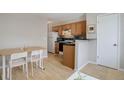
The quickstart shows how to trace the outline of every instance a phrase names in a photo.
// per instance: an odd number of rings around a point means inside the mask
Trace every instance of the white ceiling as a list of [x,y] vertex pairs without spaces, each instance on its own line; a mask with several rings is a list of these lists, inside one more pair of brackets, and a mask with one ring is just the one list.
[[86,14],[82,13],[43,13],[45,14],[41,14],[41,15],[46,17],[49,21],[55,22],[64,21],[75,19],[80,19]]
[[[40,16],[47,19],[48,21],[55,22],[60,22],[73,20],[78,19],[83,19],[85,14],[86,13],[30,13],[32,14],[28,13],[30,14],[22,14],[23,15],[35,15]],[[8,14],[4,13],[6,14],[2,14],[3,15],[12,15],[14,14]],[[15,13],[14,15],[21,15],[21,14]],[[0,14],[0,15],[1,15],[1,14]]]

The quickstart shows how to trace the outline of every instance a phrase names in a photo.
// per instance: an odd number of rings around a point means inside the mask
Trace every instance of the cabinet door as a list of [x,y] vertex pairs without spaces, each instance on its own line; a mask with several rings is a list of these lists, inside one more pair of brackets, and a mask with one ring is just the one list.
[[71,24],[65,24],[67,25],[63,25],[63,30],[67,30],[71,29]]
[[83,21],[82,24],[82,33],[83,37],[87,38],[86,37],[86,21]]
[[76,25],[76,31],[75,35],[78,35],[76,36],[81,35],[86,36],[86,21],[81,21],[83,22],[77,22]]
[[66,29],[69,29],[67,30],[71,29],[71,24],[66,24]]
[[59,36],[62,36],[62,30],[63,32],[62,26],[59,26],[58,33]]
[[75,59],[75,46],[65,45],[64,44],[63,51],[64,55],[63,56],[64,62],[63,60],[63,65],[64,65],[73,69],[74,69]]
[[82,28],[82,24],[83,23],[79,22],[77,23],[76,24],[76,35],[82,35],[82,30],[83,26]]
[[76,33],[76,24],[74,23],[72,23],[71,26],[72,35],[75,35]]
[[52,27],[52,31],[54,32],[58,32],[59,28],[59,26],[54,26],[56,27]]

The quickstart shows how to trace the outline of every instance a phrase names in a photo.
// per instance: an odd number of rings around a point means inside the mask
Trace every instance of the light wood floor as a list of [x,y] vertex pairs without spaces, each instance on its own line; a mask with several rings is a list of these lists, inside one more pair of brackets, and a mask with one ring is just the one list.
[[[74,72],[73,70],[67,67],[62,65],[63,58],[58,56],[52,55],[54,54],[49,54],[48,58],[44,60],[46,70],[45,68],[45,70],[37,69],[34,70],[34,75],[32,78],[31,74],[30,63],[29,66],[29,80],[64,80],[68,79],[68,77],[72,75]],[[109,68],[106,67],[93,64],[89,64],[87,65],[83,68],[80,71],[84,73],[99,79],[104,80],[124,80],[124,72]],[[13,80],[26,80],[26,78],[22,70],[22,68],[14,68],[13,71]]]
[[[45,70],[41,70],[39,67],[39,69],[35,69],[34,71],[34,75],[32,78],[31,73],[30,64],[29,67],[29,80],[64,80],[68,78],[74,71],[71,69],[62,65],[61,63],[62,61],[62,57],[56,56],[52,54],[49,54],[48,58],[44,60]],[[23,74],[22,69],[16,68],[15,68],[13,72],[13,79],[16,80],[24,80],[26,79],[24,73]]]
[[81,73],[82,72],[89,75],[102,80],[124,80],[124,72],[122,71],[117,70],[113,69],[98,65],[93,64],[89,64],[87,65],[83,68],[81,69]]

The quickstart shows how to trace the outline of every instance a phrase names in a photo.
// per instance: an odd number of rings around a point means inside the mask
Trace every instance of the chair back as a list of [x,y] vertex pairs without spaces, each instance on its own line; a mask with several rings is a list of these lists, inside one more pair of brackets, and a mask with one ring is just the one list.
[[44,51],[42,50],[40,50],[41,57],[43,57],[43,55]]
[[31,56],[35,56],[40,55],[40,50],[35,50],[37,51],[32,51]]
[[43,55],[43,50],[35,50],[37,51],[32,51],[31,55],[31,59],[34,58],[36,58],[41,59]]
[[14,60],[23,58],[27,58],[27,52],[24,52],[20,53],[15,53],[11,55],[11,60]]

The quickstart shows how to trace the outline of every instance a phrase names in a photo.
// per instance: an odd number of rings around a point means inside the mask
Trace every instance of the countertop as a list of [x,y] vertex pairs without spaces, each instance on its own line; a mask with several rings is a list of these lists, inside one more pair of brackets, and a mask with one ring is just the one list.
[[74,46],[75,46],[75,43],[66,43],[63,45]]
[[75,46],[75,42],[71,42],[59,41],[55,41],[55,43],[63,43],[61,44],[66,45]]

